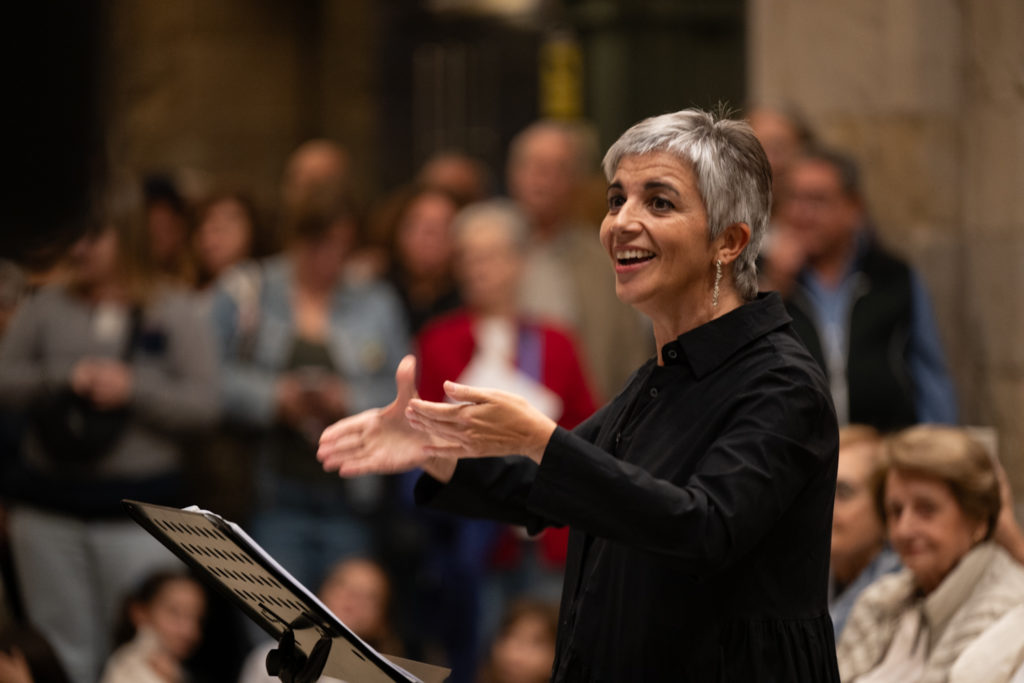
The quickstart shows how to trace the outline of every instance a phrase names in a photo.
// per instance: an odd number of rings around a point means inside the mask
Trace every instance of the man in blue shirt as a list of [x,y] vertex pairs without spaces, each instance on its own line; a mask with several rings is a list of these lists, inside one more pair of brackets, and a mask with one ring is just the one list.
[[956,423],[957,413],[955,393],[946,365],[929,299],[920,278],[906,263],[881,248],[870,228],[855,163],[839,153],[818,150],[806,154],[792,165],[788,178],[788,191],[782,199],[782,219],[789,223],[802,242],[807,260],[786,303],[799,335],[827,373],[840,424],[863,423],[887,431],[919,422]]

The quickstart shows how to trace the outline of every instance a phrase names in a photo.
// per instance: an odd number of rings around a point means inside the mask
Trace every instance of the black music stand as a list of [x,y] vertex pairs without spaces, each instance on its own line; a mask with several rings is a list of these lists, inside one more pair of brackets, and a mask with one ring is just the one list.
[[268,668],[286,682],[316,680],[321,674],[348,681],[363,683],[443,683],[449,671],[443,668],[378,653],[349,629],[311,592],[296,580],[239,527],[214,513],[196,508],[179,509],[123,499],[122,504],[130,516],[209,583],[239,607],[280,645],[268,659]]

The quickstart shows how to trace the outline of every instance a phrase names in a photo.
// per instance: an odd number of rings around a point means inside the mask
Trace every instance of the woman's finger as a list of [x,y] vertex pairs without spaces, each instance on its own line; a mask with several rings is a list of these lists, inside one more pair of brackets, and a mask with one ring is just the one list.
[[339,457],[343,457],[347,455],[353,455],[362,447],[364,440],[361,433],[350,432],[330,441],[321,441],[316,454],[317,459],[323,461],[327,458]]
[[322,433],[320,439],[320,443],[322,443],[335,440],[347,434],[360,432],[364,429],[366,424],[370,422],[376,415],[379,409],[369,409],[356,415],[344,418],[327,427]]
[[449,380],[444,382],[444,390],[447,396],[456,402],[477,404],[487,402],[491,400],[496,390],[480,388],[462,384]]
[[411,418],[439,422],[457,423],[462,421],[462,415],[467,404],[454,404],[428,401],[421,399],[414,399],[409,402],[409,409],[406,413],[407,419]]

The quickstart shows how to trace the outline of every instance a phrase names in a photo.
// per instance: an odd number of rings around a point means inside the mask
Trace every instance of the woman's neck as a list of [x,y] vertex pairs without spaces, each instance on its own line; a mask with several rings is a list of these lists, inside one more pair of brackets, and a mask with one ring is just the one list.
[[717,306],[713,306],[710,295],[706,298],[706,303],[696,307],[688,308],[680,308],[674,315],[658,316],[651,316],[658,355],[658,365],[664,365],[660,352],[664,346],[682,335],[730,312],[740,307],[744,302],[735,291],[722,291]]

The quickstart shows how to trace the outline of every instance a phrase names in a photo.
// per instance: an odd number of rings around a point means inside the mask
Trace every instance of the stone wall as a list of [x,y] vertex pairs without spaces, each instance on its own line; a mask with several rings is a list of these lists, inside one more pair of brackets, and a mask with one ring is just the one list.
[[[183,175],[186,183],[201,186],[210,182],[246,189],[267,209],[276,204],[278,180],[287,154],[306,138],[326,136],[348,145],[358,162],[370,158],[374,139],[373,76],[375,30],[369,4],[363,1],[290,3],[273,0],[185,0],[170,2],[111,0],[107,19],[106,62],[109,147],[114,160],[138,171],[167,170]],[[352,178],[358,190],[371,181],[364,176]]]
[[1024,121],[1024,44],[1016,34],[1024,23],[1024,3],[1011,0],[864,0],[854,3],[837,0],[749,0],[749,90],[753,101],[794,104],[803,111],[825,142],[847,149],[863,164],[868,199],[885,243],[917,265],[929,285],[961,401],[962,419],[967,423],[994,426],[998,431],[1001,455],[1021,500],[1024,495],[1024,321]]

